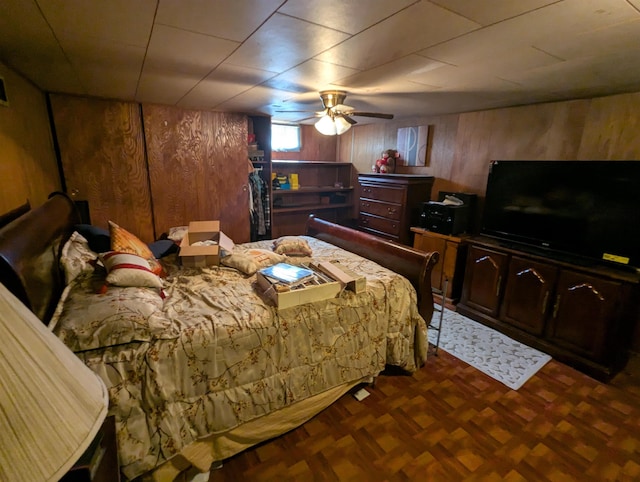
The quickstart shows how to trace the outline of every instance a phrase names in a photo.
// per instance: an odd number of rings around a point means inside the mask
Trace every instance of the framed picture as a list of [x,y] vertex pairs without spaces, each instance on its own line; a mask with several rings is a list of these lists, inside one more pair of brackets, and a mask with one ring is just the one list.
[[397,132],[397,148],[400,154],[401,165],[415,167],[428,166],[432,133],[432,126],[420,126],[399,128]]

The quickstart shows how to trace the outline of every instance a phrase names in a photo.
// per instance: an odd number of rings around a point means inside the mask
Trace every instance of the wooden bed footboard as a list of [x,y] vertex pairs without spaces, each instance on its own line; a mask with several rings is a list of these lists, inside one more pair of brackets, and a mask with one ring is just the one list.
[[354,229],[329,222],[310,215],[306,224],[306,234],[369,259],[407,278],[412,284],[416,290],[418,299],[418,310],[428,324],[434,312],[431,279],[431,271],[439,258],[439,252],[425,252],[366,233]]

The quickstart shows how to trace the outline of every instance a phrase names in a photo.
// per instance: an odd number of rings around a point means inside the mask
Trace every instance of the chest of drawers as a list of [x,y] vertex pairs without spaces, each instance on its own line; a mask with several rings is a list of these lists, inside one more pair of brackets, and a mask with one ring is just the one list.
[[418,225],[421,210],[423,202],[429,201],[434,178],[429,176],[398,174],[360,174],[358,178],[359,184],[359,208],[358,225],[360,229],[411,246],[411,236],[410,227]]

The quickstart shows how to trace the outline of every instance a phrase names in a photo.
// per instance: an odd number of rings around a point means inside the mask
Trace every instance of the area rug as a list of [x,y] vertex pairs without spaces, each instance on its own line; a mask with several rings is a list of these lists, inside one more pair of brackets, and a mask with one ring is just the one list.
[[[442,325],[439,348],[467,363],[514,390],[517,390],[552,358],[548,355],[514,340],[507,336],[451,310],[445,308]],[[430,343],[435,345],[438,333],[436,329],[428,329],[428,339]],[[438,326],[440,313],[436,310],[433,316],[432,325]]]

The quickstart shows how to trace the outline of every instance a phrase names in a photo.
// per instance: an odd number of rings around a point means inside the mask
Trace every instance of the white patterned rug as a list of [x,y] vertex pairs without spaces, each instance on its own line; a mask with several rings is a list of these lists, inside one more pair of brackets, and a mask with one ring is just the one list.
[[[445,308],[439,348],[462,360],[514,390],[518,389],[552,358],[548,355],[518,342],[486,326]],[[438,333],[436,329],[428,329],[428,339],[430,343],[435,344]],[[440,313],[436,310],[433,316],[433,323],[437,328]]]

